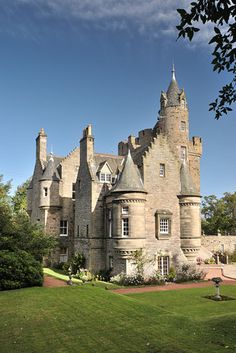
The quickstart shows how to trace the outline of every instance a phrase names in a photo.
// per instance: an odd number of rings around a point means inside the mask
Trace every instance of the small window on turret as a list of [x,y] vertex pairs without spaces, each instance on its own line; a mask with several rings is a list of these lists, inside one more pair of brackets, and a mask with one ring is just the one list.
[[187,150],[185,146],[181,146],[180,155],[182,161],[186,161],[187,157]]
[[75,200],[76,186],[76,185],[74,182],[72,185],[72,200]]
[[183,132],[187,131],[186,130],[186,122],[185,121],[181,121],[180,127],[180,131]]
[[48,196],[48,188],[46,187],[42,190],[44,190],[44,195],[45,197]]
[[160,177],[165,177],[165,164],[160,164],[160,168],[159,173]]
[[124,215],[128,215],[129,213],[129,207],[128,206],[124,206],[123,208],[122,206],[122,214]]

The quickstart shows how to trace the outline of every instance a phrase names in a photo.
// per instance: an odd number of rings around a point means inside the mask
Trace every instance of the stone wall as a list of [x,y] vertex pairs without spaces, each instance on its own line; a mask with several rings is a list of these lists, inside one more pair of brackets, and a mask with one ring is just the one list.
[[220,251],[232,253],[232,252],[236,251],[236,234],[234,235],[202,235],[201,240],[202,246],[206,248],[212,252],[215,252]]

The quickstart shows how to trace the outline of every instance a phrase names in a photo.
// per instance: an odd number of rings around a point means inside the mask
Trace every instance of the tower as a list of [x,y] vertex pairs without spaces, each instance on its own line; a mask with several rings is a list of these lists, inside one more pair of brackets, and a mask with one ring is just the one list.
[[179,196],[178,194],[180,209],[180,232],[181,246],[182,250],[186,257],[190,261],[194,261],[196,258],[201,246],[201,222],[200,205],[200,201],[201,197],[198,191],[194,185],[192,179],[190,175],[188,166],[186,162],[187,161],[183,161],[180,171],[181,192]]
[[115,186],[111,190],[106,198],[108,238],[107,249],[108,254],[114,258],[114,273],[118,273],[122,271],[128,273],[132,271],[129,259],[134,251],[145,247],[145,210],[146,194],[140,174],[131,156],[130,151],[128,151],[122,172]]

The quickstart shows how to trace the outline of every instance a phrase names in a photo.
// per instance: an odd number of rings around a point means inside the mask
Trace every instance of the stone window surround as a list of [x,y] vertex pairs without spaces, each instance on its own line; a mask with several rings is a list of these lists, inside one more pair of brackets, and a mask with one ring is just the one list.
[[129,218],[127,217],[123,217],[122,220],[122,237],[127,238],[125,237],[129,237]]
[[48,187],[44,187],[43,189],[44,193],[44,197],[47,197],[48,195]]
[[180,126],[180,130],[181,132],[185,132],[186,130],[186,121],[182,120],[181,119]]
[[[172,214],[170,211],[166,210],[157,210],[155,214],[155,235],[157,239],[162,240],[169,239],[171,235],[171,226]],[[160,230],[160,223],[161,219],[167,219],[168,221],[168,232],[164,233],[161,233]]]
[[163,178],[166,176],[165,164],[164,163],[160,163],[159,168],[160,168],[159,171],[159,176]]

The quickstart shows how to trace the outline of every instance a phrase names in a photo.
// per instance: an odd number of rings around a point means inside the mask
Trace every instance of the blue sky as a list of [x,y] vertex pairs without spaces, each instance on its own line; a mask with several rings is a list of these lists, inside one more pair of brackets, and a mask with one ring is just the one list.
[[32,173],[35,160],[35,139],[42,126],[48,134],[48,150],[52,149],[56,155],[67,155],[79,142],[83,129],[88,123],[92,123],[95,140],[95,148],[97,152],[117,153],[117,143],[131,134],[136,135],[140,129],[154,127],[158,115],[160,91],[168,88],[171,76],[171,67],[174,59],[179,86],[185,89],[189,106],[191,135],[201,136],[203,140],[203,155],[201,165],[201,185],[202,195],[214,194],[221,196],[225,191],[235,192],[236,178],[235,136],[236,124],[235,111],[216,122],[212,113],[208,112],[208,104],[215,99],[219,88],[227,81],[227,74],[219,75],[213,73],[210,63],[210,48],[206,45],[211,28],[207,27],[200,32],[192,44],[182,40],[176,41],[177,34],[175,28],[179,18],[175,8],[186,6],[186,0],[91,0],[0,0],[0,41],[1,45],[0,66],[0,110],[1,128],[0,151],[0,174],[4,174],[4,181],[12,179],[14,188],[25,181]]

